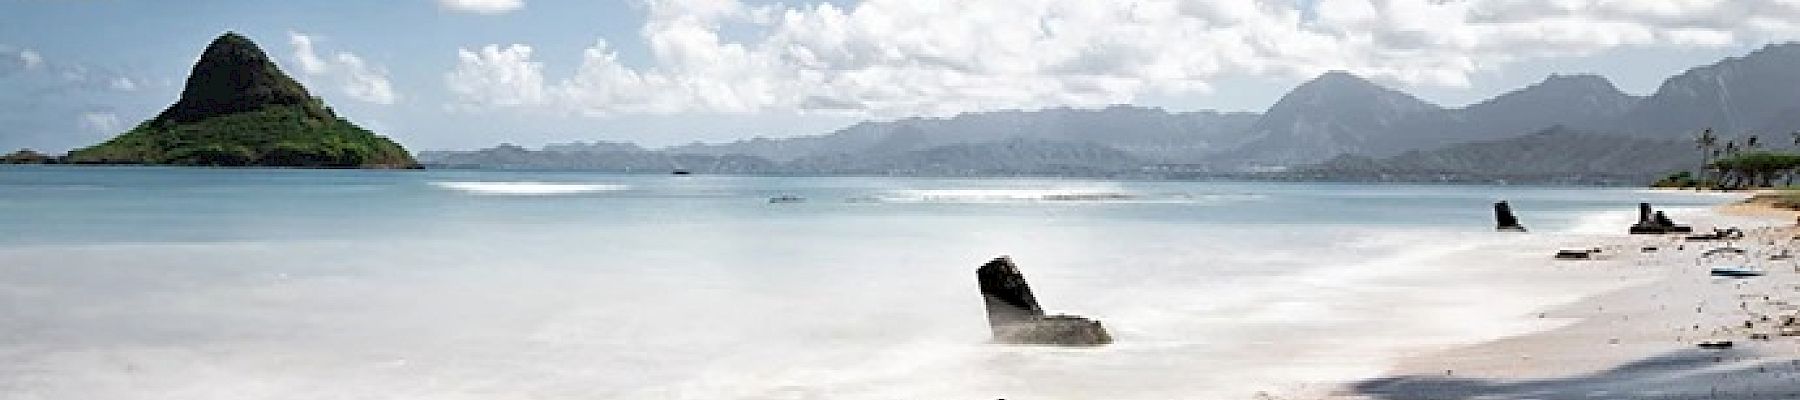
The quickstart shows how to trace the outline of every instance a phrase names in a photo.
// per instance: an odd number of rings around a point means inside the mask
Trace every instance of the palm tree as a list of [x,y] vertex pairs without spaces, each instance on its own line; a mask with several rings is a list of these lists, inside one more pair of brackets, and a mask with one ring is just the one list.
[[[1716,151],[1712,149],[1717,146],[1718,137],[1712,132],[1710,128],[1705,128],[1696,139],[1697,148],[1702,151],[1702,162],[1701,167],[1698,173],[1699,181],[1695,186],[1698,190],[1707,180],[1707,172],[1711,157],[1707,157],[1710,154],[1716,157]],[[1800,130],[1794,133],[1796,146],[1800,146]]]
[[[1800,174],[1800,171],[1791,169],[1786,172],[1786,179],[1784,183],[1784,187],[1792,187],[1795,175]],[[1789,133],[1793,143],[1796,147],[1800,147],[1800,130]]]

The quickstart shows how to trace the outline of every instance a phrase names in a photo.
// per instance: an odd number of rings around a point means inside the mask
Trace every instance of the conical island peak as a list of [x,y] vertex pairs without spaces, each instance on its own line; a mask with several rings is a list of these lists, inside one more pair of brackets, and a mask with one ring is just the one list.
[[334,114],[331,110],[285,73],[248,37],[228,31],[213,40],[203,52],[186,81],[180,98],[156,117],[104,143],[72,152],[69,159],[74,163],[212,166],[252,166],[322,168],[418,168],[418,164],[401,145],[361,128]]

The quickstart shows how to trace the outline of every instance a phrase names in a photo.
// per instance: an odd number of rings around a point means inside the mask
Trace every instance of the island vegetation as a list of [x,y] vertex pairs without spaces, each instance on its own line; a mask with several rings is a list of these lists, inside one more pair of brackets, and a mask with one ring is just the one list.
[[[1756,188],[1788,187],[1793,185],[1796,175],[1800,175],[1800,152],[1766,149],[1768,143],[1756,135],[1746,135],[1741,141],[1733,140],[1722,141],[1711,129],[1705,129],[1695,138],[1695,146],[1701,153],[1703,160],[1697,174],[1690,171],[1675,172],[1653,183],[1654,187],[1675,188],[1708,188],[1720,190],[1738,190]],[[1800,130],[1789,134],[1795,147],[1800,148]]]
[[58,162],[58,158],[40,153],[31,149],[21,149],[12,153],[0,155],[0,164],[52,164]]
[[157,116],[104,143],[70,152],[65,161],[78,164],[121,164],[242,167],[249,166],[319,168],[418,168],[418,164],[402,146],[346,121],[283,72],[247,37],[228,32],[212,41],[196,64],[178,101]]

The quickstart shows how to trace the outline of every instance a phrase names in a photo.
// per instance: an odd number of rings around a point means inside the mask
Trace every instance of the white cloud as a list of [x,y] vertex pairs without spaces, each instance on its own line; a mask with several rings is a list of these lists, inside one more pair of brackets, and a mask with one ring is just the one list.
[[78,124],[88,130],[101,133],[118,133],[121,129],[122,124],[120,119],[116,114],[109,112],[87,112],[81,114],[78,118]]
[[[630,113],[805,111],[892,115],[943,114],[981,109],[1122,103],[1151,93],[1178,94],[1209,90],[1209,82],[1233,76],[1311,77],[1328,70],[1343,70],[1405,86],[1464,87],[1476,73],[1525,59],[1583,55],[1620,47],[1712,47],[1800,37],[1800,0],[1320,0],[1309,20],[1292,0],[1188,1],[1173,0],[865,0],[847,9],[824,3],[799,6],[750,6],[735,0],[646,0],[648,17],[639,31],[651,55],[648,67],[627,66],[603,40],[584,51],[580,66],[568,77],[548,80],[526,44],[459,50],[459,65],[446,78],[464,106],[539,108],[595,115]],[[733,24],[757,29],[734,29],[730,40],[724,32]]]
[[329,67],[325,61],[317,55],[313,41],[310,36],[294,32],[289,32],[290,43],[294,48],[294,57],[300,65],[302,72],[309,75],[322,74],[328,71]]
[[135,80],[125,77],[116,77],[110,82],[109,86],[113,89],[121,91],[136,91],[140,86]]
[[461,12],[468,12],[482,14],[499,14],[514,11],[523,8],[524,0],[439,0],[440,6],[449,10]]
[[360,57],[348,52],[338,52],[327,58],[321,57],[315,48],[314,37],[296,32],[289,32],[289,38],[294,50],[293,57],[300,65],[301,72],[309,76],[326,78],[333,81],[341,92],[353,99],[377,104],[392,105],[400,98],[393,89],[386,70],[378,66],[371,65]]
[[450,91],[458,95],[470,106],[523,106],[544,104],[546,100],[541,63],[530,60],[532,51],[531,47],[524,45],[514,45],[504,48],[494,45],[489,45],[476,51],[458,49],[459,64],[446,78]]
[[26,69],[36,69],[42,67],[44,63],[43,57],[38,53],[30,49],[25,49],[20,51],[17,55]]

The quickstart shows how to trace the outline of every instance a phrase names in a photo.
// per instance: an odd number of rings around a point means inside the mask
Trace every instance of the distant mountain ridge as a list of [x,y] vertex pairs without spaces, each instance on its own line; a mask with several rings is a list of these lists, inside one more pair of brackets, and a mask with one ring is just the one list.
[[1690,142],[1682,140],[1644,138],[1595,133],[1558,126],[1518,137],[1462,143],[1431,150],[1415,150],[1385,158],[1351,155],[1342,155],[1321,164],[1297,168],[1296,174],[1334,180],[1390,180],[1397,181],[1474,180],[1511,180],[1525,182],[1560,181],[1586,183],[1646,183],[1671,171],[1691,169],[1701,164],[1700,155]]
[[[1256,114],[1203,111],[1197,112],[1171,113],[1161,109],[1120,105],[1098,109],[1053,108],[1037,111],[1003,111],[961,114],[950,118],[909,118],[887,122],[864,122],[824,135],[779,139],[756,139],[720,144],[695,144],[664,149],[674,153],[719,155],[728,154],[752,155],[783,162],[810,157],[828,157],[844,155],[890,155],[945,145],[994,142],[1022,139],[1067,142],[1089,142],[1131,152],[1150,159],[1192,163],[1237,143],[1233,134],[1255,121]],[[1108,135],[1093,135],[1103,131]]]
[[1245,134],[1254,139],[1223,158],[1237,163],[1286,165],[1307,163],[1345,153],[1357,154],[1370,151],[1369,146],[1384,134],[1392,134],[1396,127],[1420,116],[1442,112],[1442,107],[1425,102],[1405,93],[1383,87],[1345,72],[1333,71],[1302,84],[1279,99]]
[[[988,145],[989,150],[1009,148],[992,144],[1011,142],[1084,146],[1097,155],[1101,146],[1124,155],[1099,164],[1121,173],[1167,164],[1216,173],[1278,170],[1319,165],[1342,156],[1376,159],[1476,142],[1502,141],[1550,129],[1620,138],[1684,140],[1707,126],[1729,138],[1755,132],[1772,137],[1800,129],[1800,67],[1800,43],[1772,44],[1746,55],[1695,68],[1667,79],[1656,92],[1644,97],[1625,94],[1603,76],[1554,74],[1539,82],[1462,108],[1445,108],[1345,72],[1330,72],[1297,86],[1263,113],[1170,112],[1155,108],[1118,106],[1096,109],[1051,108],[1042,110],[968,113],[946,118],[911,118],[880,122],[862,122],[828,134],[780,139],[753,139],[729,143],[683,145],[649,152],[717,157],[731,155],[756,157],[806,173],[832,170],[871,173],[871,165],[886,165],[890,173],[927,170],[905,162],[934,162],[918,152],[951,146]],[[989,157],[1028,159],[1039,156],[1019,147],[1010,152],[983,153]],[[1002,161],[996,165],[1032,165]]]
[[1800,128],[1794,125],[1800,119],[1800,64],[1800,42],[1767,46],[1741,57],[1731,57],[1717,63],[1691,69],[1664,81],[1656,92],[1618,120],[1612,131],[1652,137],[1691,137],[1694,133],[1707,128],[1733,136],[1745,132],[1782,135]]
[[461,152],[423,152],[419,157],[427,163],[441,167],[470,167],[504,169],[569,169],[645,173],[668,173],[676,171],[716,174],[840,174],[950,176],[1047,175],[1103,176],[1136,169],[1146,163],[1126,152],[1093,143],[1052,141],[1032,139],[1012,139],[998,142],[958,143],[892,152],[877,156],[843,154],[828,156],[812,156],[782,163],[757,156],[734,154],[711,155],[650,151],[569,151],[567,146],[548,146],[542,150],[532,150],[513,145],[504,145],[484,150]]

